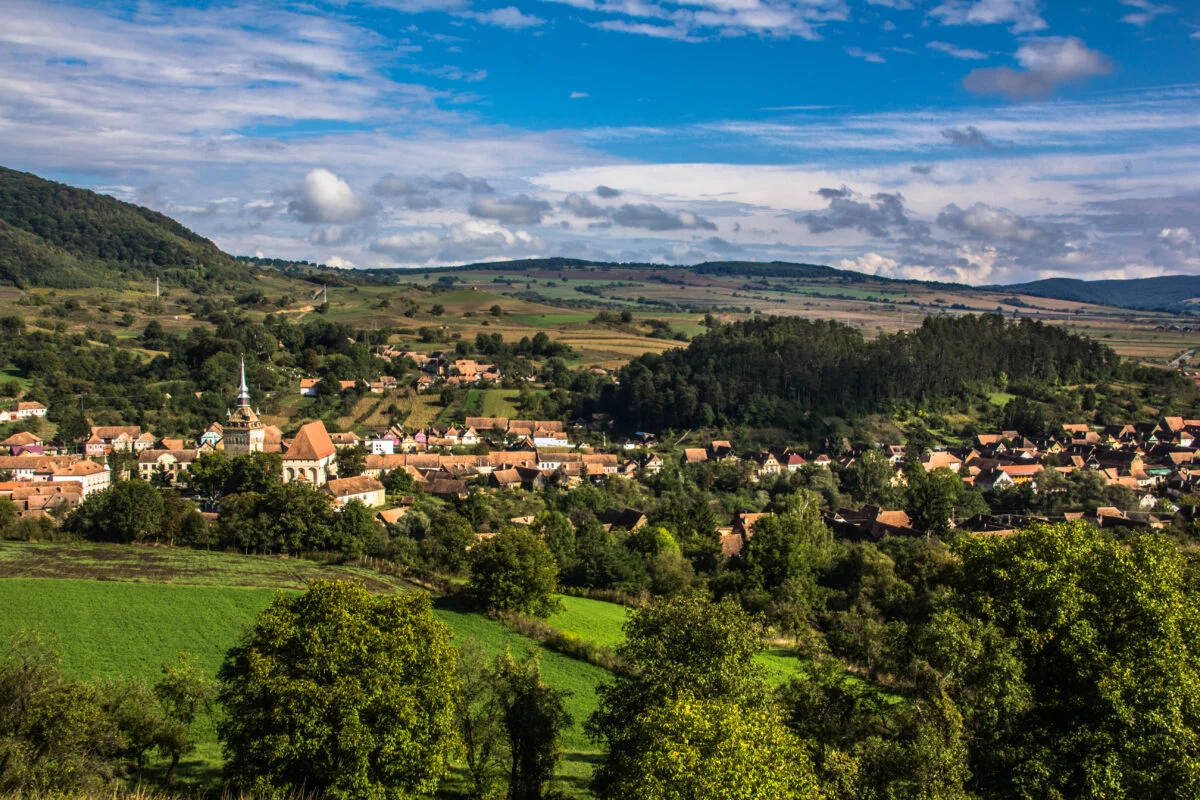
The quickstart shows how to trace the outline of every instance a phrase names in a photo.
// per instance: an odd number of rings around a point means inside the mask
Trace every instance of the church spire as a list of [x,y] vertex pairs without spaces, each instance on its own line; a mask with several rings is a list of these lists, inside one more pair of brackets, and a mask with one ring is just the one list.
[[245,375],[244,357],[241,361],[241,377],[238,396],[239,406],[244,407],[249,407],[250,394],[248,388]]

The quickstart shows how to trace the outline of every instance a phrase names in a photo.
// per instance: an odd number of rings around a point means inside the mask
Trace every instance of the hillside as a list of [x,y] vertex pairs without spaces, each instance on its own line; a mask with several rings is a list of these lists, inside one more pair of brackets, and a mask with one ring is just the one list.
[[1142,279],[1088,281],[1064,278],[1055,278],[1015,285],[987,287],[991,289],[1054,299],[1115,306],[1124,308],[1195,313],[1200,296],[1200,276],[1177,275]]
[[220,250],[216,245],[163,214],[104,195],[0,167],[0,284],[77,288],[112,285],[114,280],[147,281],[156,277],[190,288],[215,282],[244,280],[250,270]]

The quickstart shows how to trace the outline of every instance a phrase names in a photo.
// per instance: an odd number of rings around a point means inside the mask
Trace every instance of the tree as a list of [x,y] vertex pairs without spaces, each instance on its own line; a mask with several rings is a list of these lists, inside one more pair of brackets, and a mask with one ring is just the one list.
[[336,455],[337,467],[337,474],[339,478],[349,478],[361,475],[365,469],[368,450],[360,444],[353,447],[339,450]]
[[950,532],[951,515],[955,512],[955,504],[963,485],[961,479],[948,467],[940,467],[929,473],[920,461],[910,462],[905,471],[907,500],[906,507],[914,528],[942,538]]
[[475,533],[469,522],[460,515],[452,511],[444,511],[433,517],[428,534],[420,543],[422,552],[431,565],[438,569],[455,574],[461,573],[468,565],[468,550],[475,542]]
[[432,315],[437,316],[442,316],[445,312],[445,305],[438,303],[432,305],[430,311]]
[[509,800],[541,800],[545,795],[545,785],[550,779],[563,750],[562,741],[563,732],[572,725],[572,719],[564,706],[569,692],[551,687],[542,682],[540,672],[540,654],[535,650],[518,661],[507,650],[497,658],[498,695],[503,712],[503,722],[508,740],[510,755]]
[[77,410],[73,407],[66,407],[57,420],[56,439],[64,444],[76,444],[88,438],[91,430],[88,420]]
[[186,654],[180,653],[176,664],[166,664],[162,666],[163,678],[153,687],[153,692],[163,709],[167,722],[160,732],[157,743],[160,750],[172,759],[163,782],[168,786],[173,784],[175,774],[182,756],[194,750],[196,745],[192,735],[192,727],[200,711],[209,708],[215,696],[215,689],[208,675],[191,663]]
[[406,798],[414,794],[432,793],[448,770],[447,760],[456,743],[454,707],[459,688],[450,630],[433,617],[430,595],[418,592],[375,598],[359,585],[317,579],[302,596],[278,595],[239,644],[229,651],[219,673],[219,699],[227,712],[218,730],[226,757],[226,769],[235,784],[248,790],[272,794],[306,791],[332,798]]
[[742,566],[749,590],[769,596],[773,602],[772,616],[794,631],[802,629],[820,605],[822,593],[816,579],[829,564],[833,548],[832,534],[821,519],[819,497],[813,492],[801,489],[780,502],[788,511],[763,517],[755,523],[753,536],[748,539]]
[[627,781],[640,754],[652,749],[657,733],[656,726],[640,724],[652,710],[663,708],[685,695],[694,700],[730,702],[746,709],[761,708],[769,697],[762,667],[753,661],[762,644],[759,627],[731,597],[714,604],[695,592],[658,599],[630,612],[625,625],[626,638],[616,652],[631,668],[598,688],[599,706],[586,723],[589,736],[608,745],[606,759],[594,775],[593,790],[602,798],[621,798],[629,789]]
[[1129,797],[1188,798],[1200,795],[1200,751],[1196,745],[1200,719],[1200,602],[1189,565],[1170,540],[1156,534],[1134,533],[1122,541],[1086,523],[1034,525],[1009,537],[963,537],[954,544],[963,568],[957,603],[961,613],[1012,637],[1029,693],[1028,709],[1018,715],[991,712],[997,701],[971,701],[982,710],[972,712],[979,737],[993,742],[973,752],[976,789],[986,798],[1082,797]]
[[899,494],[896,487],[896,474],[891,462],[881,451],[872,449],[863,453],[843,474],[843,484],[854,499],[860,502],[874,504],[884,508],[894,508]]
[[633,755],[621,782],[620,796],[632,800],[689,800],[693,798],[726,798],[744,800],[815,800],[822,796],[818,790],[812,763],[803,741],[788,730],[773,710],[759,707],[746,708],[734,701],[710,698],[700,699],[684,694],[646,712],[635,724],[647,734],[648,746]]
[[550,616],[560,605],[553,595],[557,588],[558,567],[554,555],[545,542],[530,530],[521,528],[507,528],[495,536],[474,547],[470,553],[470,588],[478,603],[490,611],[509,611],[540,617]]
[[460,647],[457,672],[461,690],[455,707],[461,746],[461,754],[466,766],[471,785],[470,794],[473,800],[481,800],[498,796],[503,780],[503,769],[501,763],[505,755],[504,712],[498,700],[498,683],[495,669],[477,640],[468,638]]
[[222,494],[229,483],[232,472],[232,463],[228,456],[221,452],[202,453],[195,459],[186,474],[186,482],[194,492],[213,501]]
[[89,496],[65,521],[64,529],[91,541],[108,542],[125,544],[156,540],[161,536],[164,504],[159,489],[140,480],[116,481],[104,491]]
[[4,652],[0,654],[0,793],[56,796],[102,787],[116,776],[114,759],[120,746],[120,735],[104,712],[96,687],[89,684],[67,682],[62,678],[58,653],[42,641],[36,633],[18,633],[13,636]]

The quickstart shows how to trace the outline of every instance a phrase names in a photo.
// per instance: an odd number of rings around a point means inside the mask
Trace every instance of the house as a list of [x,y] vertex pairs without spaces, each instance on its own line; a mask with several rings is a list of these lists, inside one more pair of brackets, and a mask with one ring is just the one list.
[[94,493],[103,491],[110,486],[111,472],[108,466],[97,463],[93,461],[80,459],[72,461],[65,465],[53,467],[49,478],[50,482],[76,482],[82,486],[83,497],[87,497]]
[[913,529],[910,517],[903,510],[885,510],[875,505],[867,505],[860,510],[840,509],[836,512],[823,514],[826,522],[836,535],[853,540],[880,540],[884,535],[913,536],[919,533]]
[[757,466],[757,470],[760,474],[771,475],[776,475],[781,474],[783,468],[774,454],[768,451],[763,452],[748,454],[747,459],[753,461]]
[[199,442],[199,448],[213,450],[219,449],[223,438],[223,426],[218,422],[214,422],[209,427],[201,436]]
[[683,453],[683,463],[688,465],[693,464],[703,463],[708,461],[708,451],[703,448],[686,448]]
[[492,471],[488,477],[488,485],[497,488],[508,490],[522,488],[522,482],[520,474],[516,468],[508,468]]
[[343,507],[352,500],[358,500],[368,507],[379,507],[385,504],[385,488],[377,479],[367,476],[361,475],[355,477],[331,480],[326,483],[323,489],[333,497],[335,508]]
[[340,450],[353,448],[360,444],[360,439],[357,434],[350,432],[336,432],[328,434],[330,438],[336,449]]
[[11,482],[0,484],[0,496],[8,498],[15,506],[18,516],[22,518],[45,516],[59,509],[67,509],[80,505],[83,500],[83,488],[81,483],[76,481],[63,481],[54,483],[38,482]]
[[481,440],[475,428],[468,426],[459,439],[460,444],[464,446],[476,446]]
[[154,443],[154,437],[147,434],[143,434],[140,426],[98,426],[91,429],[91,435],[85,446],[85,451],[88,456],[102,456],[110,452],[140,452],[146,449],[150,449]]
[[178,450],[156,449],[142,452],[138,459],[138,474],[141,479],[147,481],[151,480],[156,473],[164,473],[169,475],[172,484],[179,482],[190,469],[198,454],[196,450]]
[[658,454],[650,454],[646,459],[642,467],[648,474],[657,474],[662,470],[664,463],[663,459]]
[[936,469],[941,468],[947,468],[956,473],[962,468],[962,459],[947,451],[933,451],[922,457],[921,462],[927,472],[932,472]]
[[397,437],[390,432],[367,437],[363,443],[369,453],[376,455],[389,455],[394,454],[397,442]]
[[44,455],[43,441],[33,433],[23,431],[15,433],[1,442],[0,446],[7,448],[11,455],[17,456],[27,453],[31,455]]
[[38,402],[30,401],[18,402],[9,412],[17,419],[27,419],[31,417],[45,417],[47,411],[47,407]]
[[615,528],[622,529],[632,532],[637,531],[648,523],[648,518],[644,513],[631,509],[623,509],[609,508],[597,515],[599,521],[607,531]]
[[732,527],[732,532],[741,535],[744,539],[748,539],[752,537],[754,532],[754,525],[762,518],[770,515],[767,513],[745,512],[740,512],[735,515]]
[[379,511],[376,516],[377,521],[386,526],[396,525],[407,513],[411,509],[405,505],[397,508],[387,509]]
[[731,443],[727,440],[713,440],[710,444],[710,450],[713,460],[719,462],[729,459],[736,460]]
[[437,477],[425,482],[425,488],[428,493],[444,499],[464,499],[469,495],[466,482],[460,479],[445,477]]
[[302,378],[300,381],[299,394],[306,397],[316,397],[318,394],[318,389],[319,379],[313,378]]
[[283,456],[283,481],[306,480],[316,487],[323,486],[335,473],[336,450],[323,423],[320,420],[303,425]]

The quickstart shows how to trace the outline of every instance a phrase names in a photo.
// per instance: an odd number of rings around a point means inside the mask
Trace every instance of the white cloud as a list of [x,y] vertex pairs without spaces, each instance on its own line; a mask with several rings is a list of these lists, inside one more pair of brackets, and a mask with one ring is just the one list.
[[342,269],[353,269],[357,268],[356,264],[349,260],[336,255],[332,255],[324,259],[323,263],[329,266]]
[[1046,29],[1048,25],[1038,12],[1039,0],[947,0],[929,11],[929,16],[948,26],[971,25],[1008,24],[1014,33],[1028,33]]
[[341,177],[324,168],[310,170],[299,188],[289,191],[294,198],[289,204],[288,211],[299,220],[306,223],[344,223],[356,221],[372,212],[371,206],[356,195],[347,182]]
[[514,30],[519,30],[541,26],[545,24],[546,20],[535,15],[525,14],[513,5],[484,12],[472,11],[462,12],[458,15],[481,23]]
[[886,63],[886,59],[878,53],[865,51],[857,46],[849,46],[845,48],[845,52],[852,57],[864,60],[871,63],[881,64]]
[[1123,5],[1138,9],[1137,11],[1127,14],[1120,19],[1124,22],[1141,28],[1160,16],[1174,12],[1176,9],[1170,5],[1151,2],[1147,0],[1120,0]]
[[963,84],[968,90],[983,94],[999,94],[1014,99],[1045,97],[1062,84],[1075,82],[1091,77],[1109,74],[1112,70],[1109,61],[1102,53],[1090,49],[1076,37],[1056,38],[1031,39],[1019,48],[1015,56],[1022,70],[1005,67],[975,70],[965,78]]
[[586,92],[576,91],[572,91],[569,95],[569,99],[583,99],[590,98],[590,94]]
[[442,231],[422,230],[382,237],[371,244],[371,251],[389,256],[398,265],[407,266],[445,264],[449,265],[478,261],[505,260],[539,254],[544,247],[544,242],[539,238],[523,230],[513,230],[497,224],[481,220],[468,220],[448,227]]
[[927,48],[944,53],[958,59],[965,60],[980,60],[988,58],[987,54],[975,49],[965,48],[961,48],[949,43],[938,41],[931,41],[926,44]]

